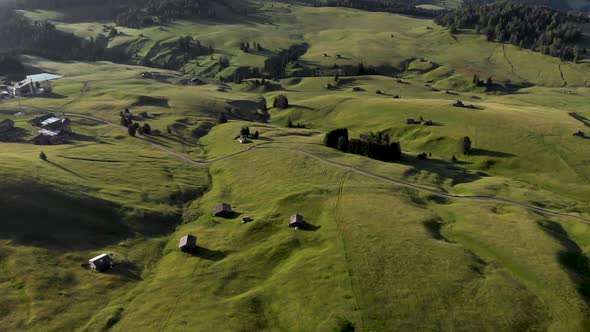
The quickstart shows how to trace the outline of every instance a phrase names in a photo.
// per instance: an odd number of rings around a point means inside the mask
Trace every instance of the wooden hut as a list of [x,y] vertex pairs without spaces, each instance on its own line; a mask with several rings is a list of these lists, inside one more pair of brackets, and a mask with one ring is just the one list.
[[307,223],[305,221],[303,216],[298,214],[295,214],[290,217],[289,226],[290,227],[298,229],[303,229],[307,227]]
[[188,234],[180,238],[179,243],[179,249],[183,252],[188,252],[196,250],[197,246],[197,238],[192,235]]
[[214,216],[219,217],[230,217],[233,213],[232,209],[230,204],[225,203],[221,203],[216,205],[213,212]]
[[98,272],[102,272],[112,268],[113,266],[113,260],[108,254],[104,253],[102,254],[97,256],[89,260],[89,262],[90,268]]

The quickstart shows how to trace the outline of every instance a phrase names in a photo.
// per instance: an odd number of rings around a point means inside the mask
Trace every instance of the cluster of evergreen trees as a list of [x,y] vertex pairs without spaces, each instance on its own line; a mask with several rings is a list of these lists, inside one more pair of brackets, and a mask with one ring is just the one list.
[[[114,19],[118,25],[135,28],[143,27],[166,22],[172,19],[191,16],[210,17],[215,17],[215,0],[149,0],[147,1],[131,1],[135,3],[127,7],[127,9],[118,13]],[[158,17],[157,21],[152,20],[154,16]]]
[[270,57],[265,60],[264,72],[267,72],[272,78],[277,79],[281,79],[287,77],[286,69],[288,64],[296,63],[300,57],[304,55],[310,47],[307,43],[303,43],[303,44],[291,46],[289,49],[280,51],[277,55]]
[[176,45],[176,51],[184,54],[187,58],[191,59],[198,56],[209,55],[214,53],[214,47],[210,44],[206,46],[200,43],[200,41],[195,39],[191,36],[184,36],[178,38]]
[[324,140],[324,144],[328,147],[334,148],[344,152],[346,152],[366,156],[373,159],[384,161],[391,161],[400,160],[402,156],[400,142],[390,142],[390,136],[384,132],[370,133],[366,139],[349,139],[348,130],[347,128],[340,128],[331,131],[326,134]]
[[494,88],[493,87],[493,79],[490,77],[489,76],[485,82],[483,81],[485,80],[481,80],[479,74],[474,74],[472,83],[477,86],[480,87],[485,87],[488,89]]
[[422,4],[424,2],[408,0],[410,1],[396,0],[329,0],[327,1],[315,1],[315,6],[340,7],[344,7],[357,9],[374,12],[386,12],[433,18],[442,12],[438,10],[430,10],[416,7],[416,5]]
[[450,28],[453,33],[460,29],[473,29],[478,33],[486,35],[488,41],[507,42],[525,48],[537,50],[553,56],[568,59],[579,58],[585,50],[573,46],[582,37],[582,25],[590,22],[589,18],[585,15],[573,13],[565,13],[545,7],[525,5],[505,1],[490,4],[466,6],[440,16],[435,19],[436,23]]
[[274,98],[273,103],[273,107],[276,108],[281,109],[285,109],[289,107],[289,103],[288,99],[285,95],[281,94]]

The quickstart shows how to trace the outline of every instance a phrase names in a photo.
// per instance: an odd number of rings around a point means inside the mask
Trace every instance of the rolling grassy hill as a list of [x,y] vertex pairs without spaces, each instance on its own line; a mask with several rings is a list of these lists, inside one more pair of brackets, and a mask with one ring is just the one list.
[[[161,79],[142,79],[141,73],[155,69],[107,62],[56,62],[34,57],[22,57],[28,67],[66,76],[52,83],[53,97],[0,101],[0,119],[11,118],[32,138],[35,130],[26,121],[42,110],[68,114],[78,135],[71,145],[37,146],[24,143],[0,143],[0,291],[0,330],[165,331],[344,331],[353,326],[359,331],[416,330],[530,330],[585,331],[590,327],[588,252],[590,248],[590,224],[569,218],[549,217],[523,208],[490,201],[453,200],[402,187],[384,179],[396,179],[448,194],[498,197],[590,219],[589,141],[571,135],[585,125],[567,113],[588,117],[587,59],[576,65],[510,46],[486,42],[482,37],[466,33],[453,36],[428,20],[334,8],[313,8],[261,1],[257,12],[234,22],[178,21],[162,28],[121,29],[125,34],[112,40],[110,45],[158,55],[178,36],[189,34],[202,41],[215,42],[215,55],[192,62],[179,71],[159,70]],[[391,67],[401,78],[373,75],[332,77],[293,77],[274,81],[272,90],[247,79],[241,84],[216,82],[200,86],[181,85],[181,79],[196,76],[227,76],[244,66],[264,67],[265,60],[290,47],[305,44],[309,47],[298,62],[321,71],[335,64]],[[352,136],[383,129],[402,144],[404,160],[386,163],[325,148],[321,142],[326,131],[347,126]],[[159,136],[131,138],[119,124],[119,113],[128,107],[133,114],[148,112],[146,122],[163,133]],[[90,37],[106,23],[96,18],[63,19],[72,12],[51,13],[59,28]],[[103,252],[114,255],[116,267],[101,275],[88,270],[87,259]],[[268,122],[257,103],[263,97],[269,106],[279,93],[289,97],[289,109],[270,109]],[[198,251],[191,255],[176,250],[179,237],[188,233],[198,236]],[[211,209],[219,202],[231,203],[238,215],[228,220],[211,216]],[[474,72],[503,84],[491,92],[470,85]],[[243,125],[260,132],[260,138],[245,146],[234,141]],[[287,228],[290,214],[301,213],[312,226],[308,231]],[[241,53],[240,41],[262,42],[268,54]],[[472,155],[461,155],[458,142],[466,134],[474,142]],[[435,126],[407,125],[406,118],[434,120]],[[230,57],[231,67],[217,74],[218,57]],[[305,124],[307,129],[285,128],[288,119]],[[477,108],[471,109],[450,106],[458,99]],[[217,125],[218,113],[224,112],[230,122]],[[427,161],[415,158],[421,152],[432,153]],[[242,225],[243,216],[250,216],[255,221]],[[42,150],[49,158],[47,163],[38,158]],[[15,116],[21,104],[25,115]],[[48,17],[48,12],[26,13]]]

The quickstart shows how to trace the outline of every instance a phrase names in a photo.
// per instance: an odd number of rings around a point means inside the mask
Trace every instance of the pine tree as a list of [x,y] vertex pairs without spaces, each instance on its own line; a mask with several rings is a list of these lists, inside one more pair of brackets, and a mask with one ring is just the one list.
[[218,116],[218,124],[220,124],[227,123],[228,121],[226,117],[224,112],[220,112]]
[[467,136],[465,136],[462,142],[462,150],[463,154],[467,155],[470,154],[471,151],[472,143],[469,137]]

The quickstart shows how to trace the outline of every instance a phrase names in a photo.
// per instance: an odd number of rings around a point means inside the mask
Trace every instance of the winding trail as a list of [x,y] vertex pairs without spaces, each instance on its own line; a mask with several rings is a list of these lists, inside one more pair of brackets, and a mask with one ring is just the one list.
[[506,44],[503,43],[502,46],[502,50],[503,56],[505,60],[510,66],[510,71],[519,78],[523,80],[525,80],[524,78],[515,72],[513,63],[510,61],[507,55],[506,48]]
[[[260,146],[267,144],[273,144],[273,142],[264,143],[257,146],[253,146],[246,150],[228,155],[215,159],[207,161],[194,160],[180,153],[165,147],[149,137],[138,135],[137,138],[168,154],[195,166],[200,167],[208,167],[216,163],[232,159],[247,154],[265,150],[280,151],[286,151],[298,153],[334,167],[398,186],[450,200],[463,201],[478,201],[499,203],[519,207],[546,216],[559,217],[576,220],[590,225],[590,220],[580,216],[548,210],[512,200],[503,198],[488,196],[478,196],[456,195],[414,184],[398,179],[394,179],[372,173],[371,172],[348,165],[335,162],[302,149],[290,147],[276,147]],[[91,120],[101,123],[124,128],[118,124],[111,121],[88,115],[72,112],[59,112],[37,109],[34,110],[45,113],[54,113]]]

